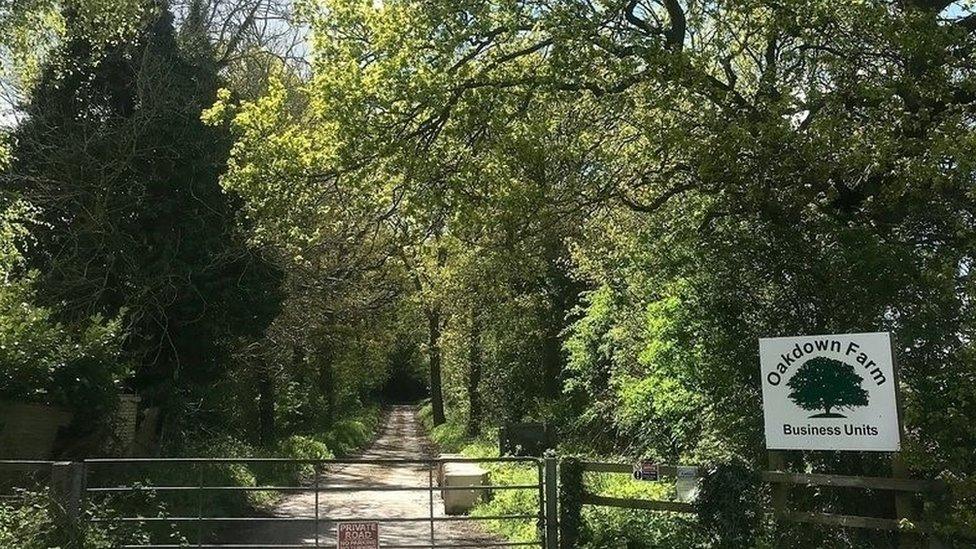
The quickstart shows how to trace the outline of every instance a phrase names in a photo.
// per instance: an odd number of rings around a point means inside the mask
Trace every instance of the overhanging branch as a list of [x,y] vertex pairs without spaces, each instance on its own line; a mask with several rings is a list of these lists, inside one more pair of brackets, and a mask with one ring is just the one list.
[[650,202],[644,203],[638,201],[630,197],[624,192],[620,192],[617,196],[626,206],[632,210],[643,213],[651,213],[655,212],[666,204],[672,198],[695,188],[695,183],[687,183],[685,184],[677,185],[666,191]]

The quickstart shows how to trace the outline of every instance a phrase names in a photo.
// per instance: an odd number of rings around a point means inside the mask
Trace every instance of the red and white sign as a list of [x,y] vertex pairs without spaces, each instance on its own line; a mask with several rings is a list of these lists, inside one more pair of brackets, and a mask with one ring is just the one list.
[[649,481],[659,481],[659,466],[652,461],[646,460],[635,466],[633,475],[636,480]]
[[337,545],[338,549],[379,549],[378,523],[374,522],[348,522],[338,524],[338,540]]

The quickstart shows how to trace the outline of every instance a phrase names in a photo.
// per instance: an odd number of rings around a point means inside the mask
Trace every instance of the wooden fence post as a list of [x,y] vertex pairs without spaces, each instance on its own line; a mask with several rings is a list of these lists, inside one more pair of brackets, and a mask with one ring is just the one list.
[[583,480],[584,468],[579,459],[575,457],[562,458],[559,469],[559,549],[574,549],[578,546],[581,533],[582,510],[584,490]]
[[[904,519],[914,523],[917,518],[915,515],[913,502],[914,494],[910,492],[905,492],[899,491],[895,493],[895,502],[896,516],[899,521]],[[899,549],[921,549],[923,546],[922,540],[923,534],[903,531],[900,531],[898,535],[898,545]],[[905,479],[910,478],[909,470],[900,453],[895,453],[892,459],[891,470],[892,468],[892,477]]]
[[[899,440],[903,444],[905,435],[903,407],[900,385],[900,370],[895,342],[890,339],[890,354],[892,361],[892,368],[896,410],[898,421]],[[904,519],[914,522],[916,519],[913,506],[913,500],[914,494],[900,491],[895,493],[896,518],[900,521]],[[898,535],[898,543],[899,549],[920,549],[922,545],[922,534],[900,531]],[[909,478],[910,474],[907,464],[905,463],[899,450],[892,455],[891,469],[893,478]]]
[[[785,483],[773,483],[771,488],[772,492],[772,502],[775,518],[780,519],[785,517],[788,511],[789,489],[789,485]],[[778,450],[770,450],[768,453],[768,462],[770,471],[786,472],[786,465],[785,452]]]

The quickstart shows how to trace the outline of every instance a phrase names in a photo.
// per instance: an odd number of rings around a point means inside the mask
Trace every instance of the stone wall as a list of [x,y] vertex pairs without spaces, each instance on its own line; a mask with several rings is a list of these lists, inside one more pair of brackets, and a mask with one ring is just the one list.
[[72,416],[70,412],[59,408],[37,404],[29,404],[6,402],[0,402],[0,459],[51,459],[55,442],[59,429],[70,424]]

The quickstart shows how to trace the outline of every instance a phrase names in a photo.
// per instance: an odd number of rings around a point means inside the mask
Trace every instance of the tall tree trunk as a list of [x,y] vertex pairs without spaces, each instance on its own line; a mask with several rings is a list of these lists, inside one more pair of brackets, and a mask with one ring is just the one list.
[[323,415],[328,424],[332,424],[336,418],[336,408],[337,404],[335,372],[333,366],[333,355],[331,346],[327,343],[323,342],[316,349],[317,356],[314,359],[316,362],[318,378],[318,389],[324,400],[324,408]]
[[561,347],[562,342],[560,336],[561,331],[559,321],[556,320],[556,313],[543,316],[548,325],[545,330],[543,342],[542,357],[544,381],[544,396],[551,400],[557,399],[561,393],[561,375],[563,364],[563,359]]
[[[442,310],[440,302],[436,300],[428,309],[429,337],[429,346],[430,360],[429,364],[430,374],[430,386],[433,417],[433,422],[435,426],[443,424],[446,420],[443,401],[440,342],[442,329],[441,318]],[[435,238],[437,242],[437,257],[438,277],[442,272],[447,260],[447,251],[440,243],[441,226],[435,229]]]
[[474,437],[480,435],[482,418],[482,405],[479,390],[482,374],[483,363],[481,340],[481,316],[476,306],[472,305],[471,310],[471,328],[469,354],[469,375],[467,387],[467,394],[469,402],[469,413],[467,425],[467,435]]
[[441,356],[440,340],[441,336],[441,313],[439,305],[435,305],[427,311],[429,334],[429,359],[430,389],[433,414],[433,422],[435,426],[444,424],[445,418],[442,389]]

